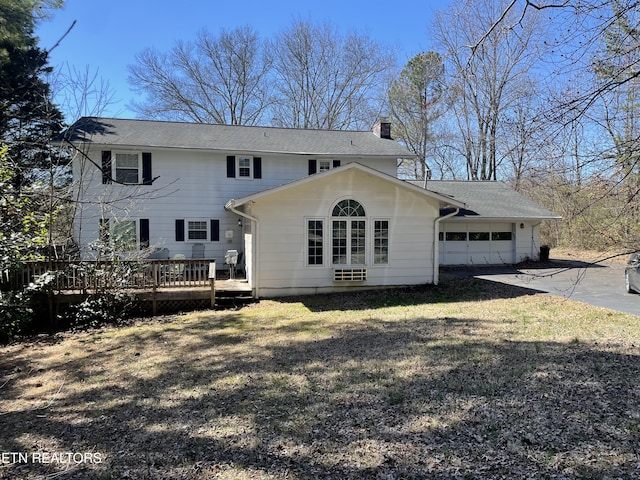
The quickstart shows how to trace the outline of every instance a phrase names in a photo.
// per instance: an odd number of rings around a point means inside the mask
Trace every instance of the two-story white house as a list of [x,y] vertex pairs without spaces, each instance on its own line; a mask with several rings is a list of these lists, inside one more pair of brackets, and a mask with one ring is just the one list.
[[467,182],[429,182],[426,186],[397,179],[398,160],[413,155],[390,137],[390,124],[380,124],[371,132],[284,129],[85,117],[76,122],[64,136],[74,148],[73,176],[78,208],[74,222],[75,234],[83,259],[97,256],[99,239],[109,242],[123,255],[140,255],[152,248],[161,249],[170,257],[200,255],[222,262],[228,249],[240,252],[247,280],[257,297],[263,297],[398,285],[437,283],[440,263],[515,263],[526,258],[535,259],[539,252],[539,226],[542,219],[555,217],[502,184],[488,185],[489,195],[477,185],[466,189]]

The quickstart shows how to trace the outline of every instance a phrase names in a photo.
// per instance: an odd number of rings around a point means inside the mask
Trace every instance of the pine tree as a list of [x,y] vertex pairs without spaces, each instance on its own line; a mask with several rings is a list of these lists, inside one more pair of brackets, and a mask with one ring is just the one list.
[[17,168],[14,181],[17,188],[27,185],[32,179],[34,169],[47,168],[50,160],[49,145],[50,139],[62,129],[62,113],[51,103],[51,89],[44,76],[52,70],[48,65],[48,52],[39,48],[34,33],[37,12],[45,3],[33,0],[0,0],[0,80],[0,140],[9,146],[7,154]]

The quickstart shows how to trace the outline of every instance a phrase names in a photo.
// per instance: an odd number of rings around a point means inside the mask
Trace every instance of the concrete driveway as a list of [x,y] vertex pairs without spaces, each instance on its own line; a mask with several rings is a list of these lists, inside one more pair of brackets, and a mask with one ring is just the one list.
[[574,300],[631,314],[640,315],[640,295],[626,293],[624,279],[624,265],[610,261],[594,264],[572,260],[552,259],[549,263],[541,264],[539,268],[533,264],[522,268],[514,267],[484,267],[447,270],[451,273],[458,275],[467,275],[486,280],[514,285]]

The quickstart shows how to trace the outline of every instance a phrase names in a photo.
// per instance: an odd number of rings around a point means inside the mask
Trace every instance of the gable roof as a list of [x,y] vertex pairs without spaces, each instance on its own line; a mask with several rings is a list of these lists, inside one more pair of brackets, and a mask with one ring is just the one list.
[[428,190],[379,171],[356,162],[352,162],[329,170],[304,177],[279,186],[236,199],[232,199],[228,202],[226,207],[234,208],[258,199],[287,189],[293,187],[302,185],[313,182],[319,179],[341,174],[346,171],[353,170],[357,170],[376,177],[408,190],[439,200],[443,206],[447,206],[457,208],[462,208],[466,205],[459,200],[453,199],[447,196]]
[[[558,219],[562,218],[545,209],[502,182],[490,181],[436,181],[428,180],[426,189],[465,203],[467,208],[461,210],[454,218],[458,219],[463,218],[467,220],[476,218],[480,220],[494,219],[499,220],[542,219]],[[410,183],[424,187],[424,182],[410,182]]]
[[127,147],[146,147],[209,150],[229,152],[288,153],[308,155],[347,156],[391,156],[397,158],[414,158],[413,154],[394,140],[380,138],[372,132],[358,131],[315,130],[229,125],[222,125],[176,122],[88,117],[82,117],[64,132],[61,139],[76,143],[88,143]]

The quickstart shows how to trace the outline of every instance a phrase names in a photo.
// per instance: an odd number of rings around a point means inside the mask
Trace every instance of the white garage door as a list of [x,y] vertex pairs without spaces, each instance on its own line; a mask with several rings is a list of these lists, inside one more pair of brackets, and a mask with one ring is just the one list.
[[440,224],[440,239],[439,243],[440,259],[441,265],[489,265],[514,263],[515,253],[515,242],[514,223],[464,223],[453,222]]

